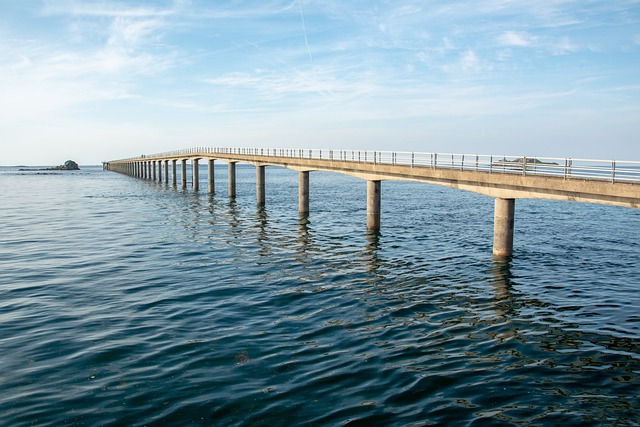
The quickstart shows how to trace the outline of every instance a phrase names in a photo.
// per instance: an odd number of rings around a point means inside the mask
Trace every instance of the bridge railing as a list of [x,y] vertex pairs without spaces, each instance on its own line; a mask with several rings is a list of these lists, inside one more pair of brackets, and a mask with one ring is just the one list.
[[540,157],[495,155],[389,151],[367,150],[303,149],[281,148],[242,148],[220,147],[194,147],[185,149],[142,156],[125,160],[141,160],[145,158],[170,157],[190,157],[200,154],[219,154],[326,160],[365,163],[399,165],[415,167],[426,167],[436,169],[454,169],[468,171],[477,171],[523,175],[557,176],[566,179],[587,179],[606,180],[612,182],[640,182],[640,161],[625,161]]

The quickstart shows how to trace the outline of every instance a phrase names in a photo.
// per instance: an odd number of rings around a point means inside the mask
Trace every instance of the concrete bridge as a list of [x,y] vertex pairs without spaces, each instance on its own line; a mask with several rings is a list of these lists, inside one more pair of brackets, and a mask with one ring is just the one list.
[[201,147],[104,162],[103,168],[140,178],[177,184],[177,165],[179,161],[181,186],[187,188],[187,161],[191,162],[193,191],[199,191],[199,160],[208,161],[208,192],[215,192],[214,162],[218,160],[228,163],[228,193],[231,198],[236,197],[236,163],[247,163],[256,166],[256,196],[258,205],[265,205],[265,166],[277,166],[299,171],[298,210],[301,215],[309,215],[309,172],[321,170],[346,174],[365,180],[367,184],[367,229],[376,233],[380,228],[381,182],[385,180],[406,180],[446,186],[481,194],[495,198],[493,252],[498,257],[512,257],[514,226],[515,198],[553,199],[605,204],[636,208],[640,207],[640,162],[623,161],[481,155],[350,150],[233,148]]

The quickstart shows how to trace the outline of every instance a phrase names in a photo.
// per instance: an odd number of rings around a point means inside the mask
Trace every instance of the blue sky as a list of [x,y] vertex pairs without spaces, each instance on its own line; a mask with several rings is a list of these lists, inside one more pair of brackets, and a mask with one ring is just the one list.
[[640,160],[640,0],[512,0],[404,1],[376,0],[144,1],[0,0],[0,164],[58,164],[69,158],[84,164],[193,146],[337,148],[634,160]]

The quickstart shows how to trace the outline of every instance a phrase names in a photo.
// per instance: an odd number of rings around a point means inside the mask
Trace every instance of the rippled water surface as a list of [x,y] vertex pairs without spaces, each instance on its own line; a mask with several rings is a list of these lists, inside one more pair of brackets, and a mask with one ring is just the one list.
[[279,168],[267,168],[267,206],[256,208],[254,168],[238,167],[238,197],[230,202],[226,189],[226,165],[217,164],[215,196],[207,195],[204,168],[200,193],[88,167],[79,172],[25,172],[0,168],[0,424],[10,426],[57,425],[235,425],[239,426],[340,425],[640,425],[640,210],[537,199],[516,201],[516,256],[507,263],[491,259],[493,199],[442,187],[403,182],[382,182],[382,234],[366,235],[365,181],[325,172],[311,172],[311,216],[297,217],[297,173]]

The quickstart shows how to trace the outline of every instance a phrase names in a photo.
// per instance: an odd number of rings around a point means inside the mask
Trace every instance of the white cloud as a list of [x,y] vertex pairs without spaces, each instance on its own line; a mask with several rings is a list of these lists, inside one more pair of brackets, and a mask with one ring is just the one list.
[[536,44],[536,38],[527,33],[522,32],[510,31],[506,31],[499,36],[498,39],[499,44],[505,46],[524,47],[528,47]]

